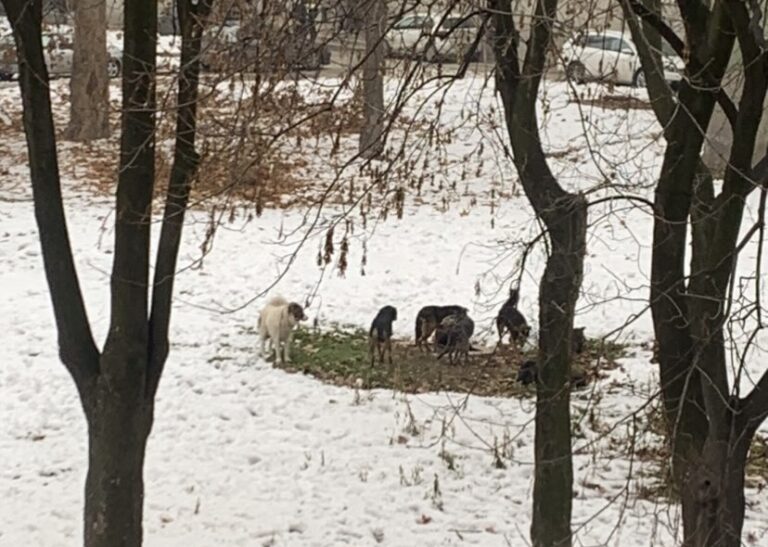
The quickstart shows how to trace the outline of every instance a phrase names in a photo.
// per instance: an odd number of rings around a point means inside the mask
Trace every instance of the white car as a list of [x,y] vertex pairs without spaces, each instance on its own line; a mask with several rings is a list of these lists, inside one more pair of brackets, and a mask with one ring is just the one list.
[[385,51],[388,56],[424,57],[428,60],[433,60],[437,53],[434,44],[428,48],[429,40],[435,25],[435,20],[427,13],[408,14],[398,20],[387,33],[385,39]]
[[385,51],[388,56],[401,57],[421,58],[431,62],[446,59],[454,61],[461,60],[464,54],[475,39],[481,27],[479,18],[448,15],[444,18],[434,17],[427,13],[416,13],[407,15],[398,20],[387,33],[385,39]]
[[[637,48],[630,35],[619,31],[603,30],[605,31],[588,31],[573,38],[565,43],[562,50],[565,72],[568,78],[575,82],[600,81],[645,87],[645,80]],[[666,41],[662,40],[662,60],[665,78],[670,84],[675,85],[681,80],[684,69],[684,63],[675,53]]]
[[[462,60],[466,52],[474,42],[481,31],[482,25],[479,16],[447,16],[433,31],[436,56],[441,59],[447,59],[458,62]],[[481,42],[472,60],[477,60],[481,54],[482,44]]]
[[[73,46],[71,38],[66,34],[53,33],[55,34],[45,34],[42,38],[45,58],[50,78],[71,75],[73,59]],[[15,44],[11,35],[0,36],[0,80],[10,80],[18,75],[18,64],[16,58]],[[122,51],[116,47],[108,46],[108,57],[107,72],[109,78],[116,78],[121,74],[122,66]]]

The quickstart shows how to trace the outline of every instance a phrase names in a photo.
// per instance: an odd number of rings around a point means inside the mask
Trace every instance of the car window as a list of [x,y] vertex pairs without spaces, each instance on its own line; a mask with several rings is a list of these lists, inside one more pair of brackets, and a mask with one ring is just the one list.
[[671,56],[677,56],[676,52],[672,47],[666,40],[662,39],[661,44],[662,48],[662,52],[664,55]]
[[473,17],[466,18],[460,17],[447,17],[443,22],[440,27],[443,30],[450,30],[456,28],[475,28],[478,26],[477,23]]
[[604,37],[604,44],[603,49],[610,51],[617,52],[621,51],[622,40],[617,38],[609,37]]
[[595,35],[585,36],[584,42],[584,46],[590,48],[601,49],[605,49],[604,42],[605,38],[603,36]]
[[634,53],[634,51],[627,41],[623,40],[620,40],[620,51],[623,53],[630,53],[630,54]]
[[402,30],[403,29],[419,29],[427,27],[431,27],[433,23],[430,17],[426,16],[420,16],[417,15],[413,16],[409,16],[405,17],[396,23],[393,28]]

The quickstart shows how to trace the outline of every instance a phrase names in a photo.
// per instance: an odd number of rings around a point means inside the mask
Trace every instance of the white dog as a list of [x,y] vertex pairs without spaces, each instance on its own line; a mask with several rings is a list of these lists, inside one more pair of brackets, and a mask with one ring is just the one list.
[[[284,298],[278,296],[271,299],[262,310],[258,320],[259,333],[261,340],[261,356],[265,354],[266,341],[269,340],[275,352],[275,362],[281,358],[281,363],[290,362],[290,346],[295,326],[301,321],[307,319],[303,309],[299,304],[287,302]],[[283,351],[281,356],[281,347]]]

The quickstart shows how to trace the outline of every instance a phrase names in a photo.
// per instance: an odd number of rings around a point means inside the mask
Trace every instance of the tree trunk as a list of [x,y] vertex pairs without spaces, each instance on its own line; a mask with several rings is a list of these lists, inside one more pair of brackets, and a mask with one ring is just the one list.
[[368,159],[379,157],[384,149],[383,135],[384,129],[384,46],[383,39],[386,23],[386,4],[384,0],[369,0],[366,7],[366,24],[365,31],[366,57],[363,67],[363,103],[364,124],[360,135],[359,148],[361,156]]
[[566,192],[551,172],[541,142],[536,112],[538,91],[552,37],[552,24],[556,20],[557,0],[544,0],[537,2],[523,67],[518,57],[519,34],[515,27],[511,3],[507,0],[493,0],[488,4],[493,16],[494,39],[493,44],[496,61],[496,84],[501,96],[515,165],[525,192],[539,219],[544,222],[551,245],[551,251],[540,286],[540,326],[535,445],[535,471],[531,537],[534,547],[570,547],[572,540],[571,530],[572,488],[573,481],[570,421],[570,382],[571,344],[575,307],[581,285],[586,244],[587,204],[583,196]]
[[[142,543],[142,524],[144,491],[143,468],[146,444],[152,421],[151,408],[144,403],[143,389],[136,389],[138,382],[133,382],[128,386],[112,386],[110,381],[103,376],[98,381],[93,407],[87,411],[89,443],[88,473],[86,480],[84,525],[84,547],[139,547]],[[102,363],[113,367],[116,363]]]
[[540,286],[540,315],[539,372],[537,384],[537,400],[535,422],[535,469],[533,518],[531,532],[534,547],[571,546],[571,516],[573,476],[571,446],[570,399],[571,339],[575,306],[582,279],[587,220],[586,201],[580,196],[571,195],[557,204],[558,222],[549,227],[552,249]]
[[70,120],[66,132],[66,138],[76,141],[87,141],[109,137],[109,80],[107,72],[108,57],[106,35],[106,0],[77,0],[74,6],[74,25],[75,29],[72,71],[70,82]]

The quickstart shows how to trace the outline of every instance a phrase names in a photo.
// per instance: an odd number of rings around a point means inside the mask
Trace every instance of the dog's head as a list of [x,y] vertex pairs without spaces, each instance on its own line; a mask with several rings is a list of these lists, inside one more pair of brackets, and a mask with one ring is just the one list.
[[397,311],[395,307],[388,305],[383,307],[380,311],[381,316],[389,321],[393,321],[397,320]]
[[296,322],[308,319],[303,310],[302,306],[296,303],[290,303],[288,306],[288,312],[290,316],[294,318]]

